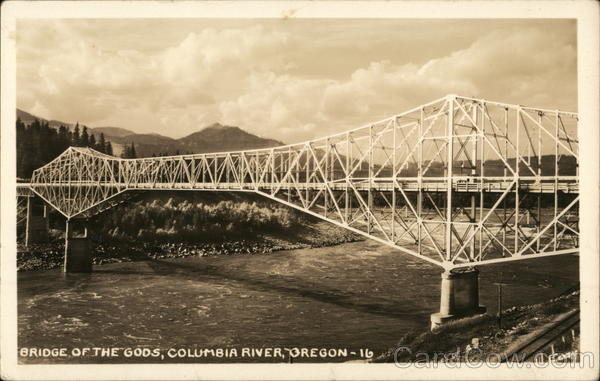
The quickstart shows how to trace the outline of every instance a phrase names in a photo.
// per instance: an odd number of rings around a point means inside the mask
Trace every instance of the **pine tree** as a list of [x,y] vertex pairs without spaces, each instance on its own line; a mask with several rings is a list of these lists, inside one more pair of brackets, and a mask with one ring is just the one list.
[[103,153],[107,153],[106,146],[107,146],[104,134],[101,131],[98,145],[98,150]]
[[131,145],[128,146],[128,145],[125,146],[121,156],[123,158],[135,158],[137,157],[134,144],[132,141]]
[[25,128],[25,124],[21,121],[20,117],[17,117],[16,125],[17,129],[17,131],[23,132]]
[[126,145],[123,147],[123,151],[121,153],[121,158],[126,158],[124,159],[130,158],[130,146]]
[[17,118],[16,125],[17,160],[17,177],[26,177],[27,161],[28,153],[26,149],[27,130],[25,125],[20,118]]
[[78,122],[77,122],[73,132],[72,141],[72,145],[75,146],[80,146],[81,143],[80,130]]
[[113,154],[113,150],[112,145],[110,141],[108,141],[106,142],[105,153],[112,156]]
[[62,152],[68,143],[68,139],[67,129],[63,126],[57,130],[50,127],[47,121],[34,120],[29,126],[24,124],[20,119],[17,119],[16,127],[17,139],[16,145],[17,151],[17,177],[29,178],[34,170],[42,166],[52,160]]
[[91,134],[89,138],[89,147],[91,147],[93,149],[97,149],[96,140],[94,134]]
[[29,163],[30,167],[28,171],[31,174],[33,170],[39,167],[41,162],[41,149],[43,140],[42,139],[42,131],[43,125],[41,121],[36,118],[31,125],[31,130],[32,134],[30,144],[30,155],[31,159]]
[[89,135],[86,126],[83,126],[83,131],[81,137],[80,145],[83,147],[88,147],[90,143],[89,142]]
[[70,138],[68,130],[63,124],[59,128],[58,135],[59,143],[61,150],[61,152],[65,150],[70,144]]

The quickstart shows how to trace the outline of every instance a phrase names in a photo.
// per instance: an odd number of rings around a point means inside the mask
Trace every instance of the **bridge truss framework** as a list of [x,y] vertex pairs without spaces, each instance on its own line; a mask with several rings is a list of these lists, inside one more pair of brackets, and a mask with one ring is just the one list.
[[271,148],[242,151],[133,159],[116,158],[87,148],[71,147],[50,163],[34,171],[30,184],[24,185],[69,219],[88,218],[121,202],[128,191],[153,190],[239,191],[254,192],[353,231],[449,270],[498,262],[579,252],[578,208],[578,161],[577,114],[555,110],[547,110],[452,95],[443,98],[366,126],[312,141]]

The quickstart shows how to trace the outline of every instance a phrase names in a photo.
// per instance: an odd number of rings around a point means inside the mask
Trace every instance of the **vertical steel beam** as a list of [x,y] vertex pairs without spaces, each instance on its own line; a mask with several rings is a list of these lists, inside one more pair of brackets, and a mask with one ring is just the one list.
[[[508,107],[504,107],[504,158],[506,161],[503,172],[504,181],[506,181],[507,173],[508,167],[507,169],[506,163],[509,163],[508,158],[508,143],[509,139],[508,124]],[[503,202],[503,210],[502,233],[502,243],[503,247],[506,247],[507,230],[508,226],[507,215],[507,198],[509,197],[504,197]],[[515,163],[518,163],[518,159],[515,159]],[[504,256],[504,250],[501,255]]]
[[448,108],[446,137],[447,141],[447,165],[446,182],[447,186],[446,193],[446,210],[445,243],[445,249],[446,261],[450,260],[452,256],[452,208],[453,204],[452,200],[453,192],[453,185],[452,181],[453,175],[453,157],[454,153],[453,149],[454,133],[454,103],[456,98],[453,94],[447,97]]
[[393,122],[392,153],[392,188],[391,223],[391,240],[395,243],[396,209],[396,185],[397,181],[396,166],[396,153],[398,148],[396,139],[398,123],[395,116]]
[[[541,220],[542,218],[541,213],[542,183],[541,185],[542,167],[542,152],[541,154],[542,146],[542,133],[541,128],[538,128],[538,139],[537,172],[538,179],[537,180],[540,184],[540,188],[539,192],[536,196],[537,205],[536,218],[536,236],[540,234],[541,228]],[[537,239],[536,244],[536,252],[539,252],[540,248],[541,239]],[[541,127],[543,120],[543,112],[538,113],[539,118],[538,120]]]
[[[473,161],[471,164],[471,178],[468,183],[475,183],[475,179],[477,171],[477,134],[478,112],[477,104],[473,104],[472,117],[474,124],[471,129],[471,139],[472,149],[471,156]],[[470,228],[475,231],[476,216],[477,212],[476,205],[476,192],[470,192],[470,224],[471,222]],[[470,259],[475,260],[476,240],[476,236],[473,235],[470,245]],[[483,194],[482,189],[478,193]]]
[[522,111],[520,105],[516,112],[516,152],[515,163],[516,167],[515,170],[515,193],[514,234],[514,244],[513,253],[518,253],[519,241],[519,232],[520,210],[520,166],[520,145],[521,113]]
[[[486,138],[486,115],[490,116],[486,112],[486,105],[484,101],[481,104],[482,113],[481,111],[481,132],[479,135],[480,147],[479,151],[480,159],[479,184],[479,197],[480,195],[479,207],[480,211],[478,220],[483,224],[484,204],[484,179],[486,175],[485,169],[486,167],[485,144]],[[481,259],[483,255],[483,228],[479,228],[479,246],[478,259]],[[493,127],[491,119],[489,124]],[[502,150],[499,146],[498,150]]]
[[422,106],[419,111],[418,137],[417,144],[418,155],[417,172],[417,183],[418,187],[417,200],[417,217],[418,237],[418,252],[422,252],[422,211],[423,189],[423,175],[422,171],[423,163],[423,146],[424,142],[423,137],[424,109]]
[[[554,156],[554,189],[553,196],[554,200],[553,205],[553,219],[555,222],[558,212],[558,187],[559,165],[558,159],[559,147],[559,114],[556,110],[555,123],[555,133]],[[554,223],[553,230],[553,238],[554,242],[553,247],[556,252],[558,244],[557,233],[558,235],[557,227],[557,223]]]
[[345,222],[348,226],[350,222],[349,218],[350,214],[350,202],[349,198],[350,178],[350,167],[351,151],[350,136],[350,132],[346,132],[345,138],[346,140],[346,147],[345,170],[345,180],[346,178],[344,190],[345,194]]
[[373,203],[372,192],[372,188],[374,183],[373,180],[373,152],[374,148],[373,143],[373,125],[371,124],[369,128],[369,147],[368,170],[368,178],[369,186],[367,191],[368,197],[368,208],[371,213],[367,213],[368,225],[368,234],[371,234],[372,226]]

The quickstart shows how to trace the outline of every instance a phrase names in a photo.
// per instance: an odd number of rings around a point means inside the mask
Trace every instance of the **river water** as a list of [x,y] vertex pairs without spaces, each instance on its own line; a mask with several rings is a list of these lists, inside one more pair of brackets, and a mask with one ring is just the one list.
[[[24,272],[18,274],[18,348],[66,348],[67,356],[38,357],[37,353],[20,356],[22,363],[149,362],[285,362],[288,357],[240,356],[242,348],[292,348],[296,355],[303,348],[327,348],[338,352],[321,356],[297,356],[296,361],[337,361],[363,358],[366,348],[376,355],[390,347],[407,332],[428,329],[430,314],[439,308],[440,269],[429,264],[372,241],[364,241],[323,248],[282,251],[269,254],[199,257],[110,264],[95,267],[93,274],[62,274],[60,270]],[[504,306],[542,302],[556,296],[578,281],[578,256],[567,255],[481,267],[480,300],[493,314],[497,307],[497,283],[502,277]],[[197,349],[237,349],[237,356],[220,356]],[[105,352],[88,352],[85,356],[72,349],[105,348]],[[106,348],[118,348],[118,354],[108,353]],[[133,354],[123,348],[138,348]]]

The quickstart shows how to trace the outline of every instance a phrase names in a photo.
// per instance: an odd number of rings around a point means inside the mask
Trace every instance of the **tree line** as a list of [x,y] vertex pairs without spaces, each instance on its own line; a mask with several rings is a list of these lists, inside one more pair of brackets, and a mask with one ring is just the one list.
[[99,216],[96,225],[101,236],[107,239],[123,240],[131,242],[140,239],[157,242],[202,242],[219,241],[224,239],[251,238],[261,234],[285,230],[304,224],[303,216],[282,205],[238,200],[209,201],[203,200],[201,195],[189,194],[185,196],[170,197],[166,200],[155,195],[135,202],[128,203]]
[[134,143],[132,141],[131,145],[126,145],[124,148],[123,152],[121,153],[121,157],[124,158],[135,158],[138,156],[137,155]]
[[180,153],[182,152],[178,149],[173,153],[169,152],[168,151],[156,153],[152,153],[151,156],[152,157],[158,157],[173,156],[186,155],[190,155],[195,154],[191,151],[188,151],[184,153]]
[[[26,125],[21,119],[17,117],[16,126],[17,158],[17,178],[30,178],[33,171],[51,161],[71,146],[82,147],[88,147],[105,154],[113,155],[113,148],[111,142],[106,139],[102,132],[97,139],[95,134],[89,132],[87,127],[76,124],[72,131],[66,126],[60,125],[58,129],[51,127],[47,121],[37,119]],[[127,145],[120,156],[124,158],[137,158],[134,142],[130,145]]]

